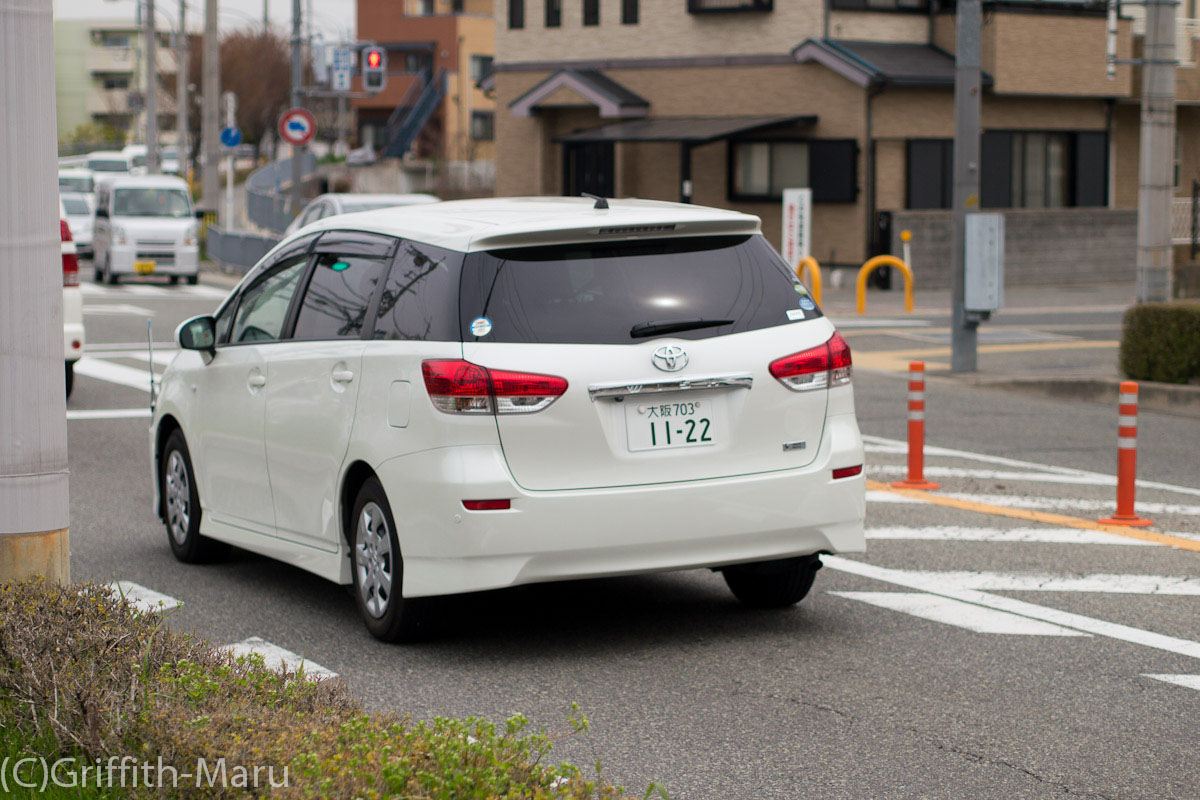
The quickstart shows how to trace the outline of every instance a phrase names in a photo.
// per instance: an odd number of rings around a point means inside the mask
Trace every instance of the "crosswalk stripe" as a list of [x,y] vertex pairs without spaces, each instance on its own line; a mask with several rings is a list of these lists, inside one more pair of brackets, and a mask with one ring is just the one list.
[[182,605],[182,601],[129,581],[116,581],[107,585],[114,598],[124,599],[133,607],[143,613],[169,611]]
[[74,370],[75,374],[141,390],[149,393],[151,376],[150,372],[92,357],[86,356],[75,363]]
[[83,295],[101,298],[128,296],[164,299],[162,298],[196,297],[222,299],[228,294],[229,290],[203,284],[194,286],[189,285],[167,286],[152,284],[125,284],[113,286],[90,283],[81,283],[80,290]]
[[250,637],[240,642],[223,646],[219,650],[235,657],[242,657],[253,654],[261,656],[266,666],[271,669],[295,672],[302,668],[306,676],[316,680],[321,680],[337,677],[337,673],[302,657],[286,649],[257,637]]
[[1098,531],[1068,528],[1019,528],[1007,529],[984,527],[944,526],[912,527],[868,527],[865,533],[867,540],[998,542],[1019,543],[1094,544],[1136,546],[1162,546],[1157,543]]
[[834,591],[829,594],[856,600],[921,618],[982,633],[1011,635],[1060,636],[1088,636],[1084,633],[1056,625],[923,592],[908,593],[902,592],[850,592]]
[[67,410],[66,415],[66,420],[127,419],[132,418],[151,417],[150,408],[145,408],[109,409],[89,409]]
[[1200,642],[1173,637],[1006,597],[974,590],[943,586],[903,570],[882,567],[839,556],[822,556],[822,562],[828,568],[980,606],[1010,613],[1092,634],[1190,657],[1200,659]]
[[977,571],[910,571],[915,580],[927,581],[945,586],[986,591],[1021,591],[1066,592],[1190,596],[1200,595],[1200,577],[1101,573],[1075,576],[1035,573],[1008,573]]
[[1200,691],[1200,675],[1190,674],[1142,674],[1145,677]]

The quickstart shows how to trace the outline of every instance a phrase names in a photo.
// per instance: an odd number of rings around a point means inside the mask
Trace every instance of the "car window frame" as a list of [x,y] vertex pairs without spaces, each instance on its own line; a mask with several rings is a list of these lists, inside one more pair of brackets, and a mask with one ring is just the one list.
[[[394,236],[350,229],[330,229],[321,232],[313,239],[305,272],[301,279],[303,288],[294,298],[280,341],[326,342],[333,341],[359,341],[372,340],[370,336],[386,282],[400,248],[401,240]],[[358,337],[326,339],[294,339],[296,323],[318,262],[322,255],[329,255],[379,259],[382,263],[381,276],[365,309],[363,329]]]
[[[234,317],[227,335],[231,336],[238,311],[245,294],[268,277],[285,262],[300,256],[307,258],[298,282],[298,288],[307,286],[306,280],[311,270],[314,259],[314,247],[321,234],[311,234],[300,238],[271,257],[270,262],[257,266],[248,274],[249,280],[228,298],[213,314],[215,320],[228,309]],[[298,308],[297,301],[304,292],[298,291],[291,299],[280,336],[276,339],[269,341],[239,342],[219,339],[215,344],[216,349],[254,345],[266,345],[290,341],[291,328]]]

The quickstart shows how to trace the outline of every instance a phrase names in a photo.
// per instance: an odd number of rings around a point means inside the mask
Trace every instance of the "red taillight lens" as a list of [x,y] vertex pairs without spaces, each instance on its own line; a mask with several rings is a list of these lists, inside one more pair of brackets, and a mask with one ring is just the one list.
[[840,334],[835,332],[829,341],[816,347],[777,359],[769,365],[769,372],[788,388],[797,391],[806,391],[848,384],[851,378],[851,353],[849,347]]
[[478,414],[485,413],[510,414],[537,412],[549,406],[568,389],[568,382],[561,377],[503,370],[488,369],[464,360],[429,360],[422,363],[422,371],[427,390],[435,407],[446,413]]
[[463,500],[462,504],[466,510],[477,511],[508,510],[511,508],[511,499],[490,499],[488,500]]
[[837,468],[832,471],[832,475],[834,480],[857,476],[861,474],[863,470],[863,465],[856,465],[856,466]]
[[[60,236],[62,244],[62,260],[63,286],[79,286],[79,265],[78,260],[69,226],[66,220],[60,219]],[[65,246],[70,243],[69,247]]]

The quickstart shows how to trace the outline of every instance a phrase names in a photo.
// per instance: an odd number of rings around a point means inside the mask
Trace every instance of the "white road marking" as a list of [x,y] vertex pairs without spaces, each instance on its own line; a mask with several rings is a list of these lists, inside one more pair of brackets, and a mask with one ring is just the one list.
[[[84,349],[88,355],[102,355],[111,351],[144,351],[147,347],[145,340],[138,342],[106,343],[86,343]],[[174,350],[178,347],[174,341],[153,343],[155,350]]]
[[1188,674],[1144,674],[1142,676],[1196,690],[1200,691],[1200,675]]
[[1098,531],[1069,528],[1014,528],[1010,529],[951,526],[897,527],[870,527],[865,530],[866,539],[873,540],[933,541],[1018,542],[1069,544],[1096,544],[1126,546],[1162,546],[1156,543]]
[[195,286],[185,285],[174,286],[151,284],[123,284],[115,286],[101,285],[93,283],[81,283],[80,289],[83,296],[108,297],[133,296],[160,299],[178,299],[182,297],[223,299],[231,291],[212,286],[199,285]]
[[[972,478],[986,480],[1027,481],[1073,485],[1102,486],[1116,486],[1116,477],[1099,475],[1075,475],[1052,472],[1026,472],[935,466],[927,466],[923,469],[926,477],[955,478]],[[867,472],[874,475],[904,475],[907,471],[906,465],[868,465]]]
[[[971,460],[983,463],[987,463],[1064,476],[1089,477],[1103,482],[1094,485],[1115,485],[1115,478],[1105,474],[1076,469],[1043,464],[985,454],[927,445],[925,449],[926,456],[941,456]],[[1153,481],[1137,480],[1137,486],[1152,489],[1157,489],[1200,497],[1200,489]],[[895,448],[903,448],[907,446],[903,441],[868,435],[862,435],[865,444],[889,446]]]
[[127,304],[106,304],[102,305],[90,304],[84,304],[81,309],[85,315],[123,315],[149,317],[154,316],[155,312],[144,307]]
[[910,593],[902,592],[849,592],[833,591],[829,594],[848,598],[940,623],[951,625],[982,633],[1013,635],[1058,636],[1084,636],[1088,634],[1021,616],[923,592]]
[[906,495],[899,494],[894,492],[877,490],[866,490],[866,502],[897,504],[922,504],[923,501]]
[[872,579],[996,610],[1010,613],[1092,634],[1190,657],[1200,659],[1200,642],[1173,637],[1006,597],[973,590],[943,586],[906,571],[882,567],[838,556],[823,556],[822,561],[826,567]]
[[251,637],[240,642],[224,646],[218,649],[235,657],[257,654],[261,656],[268,668],[293,672],[302,667],[306,676],[318,680],[336,677],[336,673],[279,646],[257,637]]
[[151,372],[113,363],[91,356],[86,356],[75,363],[74,370],[75,374],[141,390],[150,393]]
[[129,604],[142,613],[169,611],[182,605],[182,601],[129,581],[119,581],[108,584],[110,592],[115,598],[124,598]]
[[[157,366],[167,366],[173,361],[178,352],[176,349],[161,351],[155,349],[153,353],[153,363]],[[147,363],[151,360],[147,351],[134,352],[122,353],[112,357],[116,357],[132,359]]]
[[66,420],[94,420],[139,418],[152,416],[148,407],[146,408],[106,409],[90,409],[68,410],[66,414]]
[[915,580],[928,581],[942,586],[989,591],[1037,591],[1192,596],[1200,595],[1200,577],[1100,573],[1076,576],[1035,573],[1007,573],[972,571],[909,571]]

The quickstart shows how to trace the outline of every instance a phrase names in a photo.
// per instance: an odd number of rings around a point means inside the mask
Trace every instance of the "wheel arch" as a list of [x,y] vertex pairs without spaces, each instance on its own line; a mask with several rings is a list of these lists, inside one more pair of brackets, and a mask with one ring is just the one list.
[[[174,431],[182,431],[182,427],[176,417],[167,412],[159,421],[155,434],[154,465],[154,475],[157,482],[161,483],[161,464],[163,451],[167,440]],[[165,510],[163,492],[160,490],[156,491],[157,501],[155,510],[159,519],[165,521]]]
[[369,479],[378,477],[374,469],[366,462],[362,460],[356,460],[347,467],[344,473],[339,494],[339,517],[342,539],[349,547],[350,543],[351,516],[353,512],[354,503],[361,488]]

